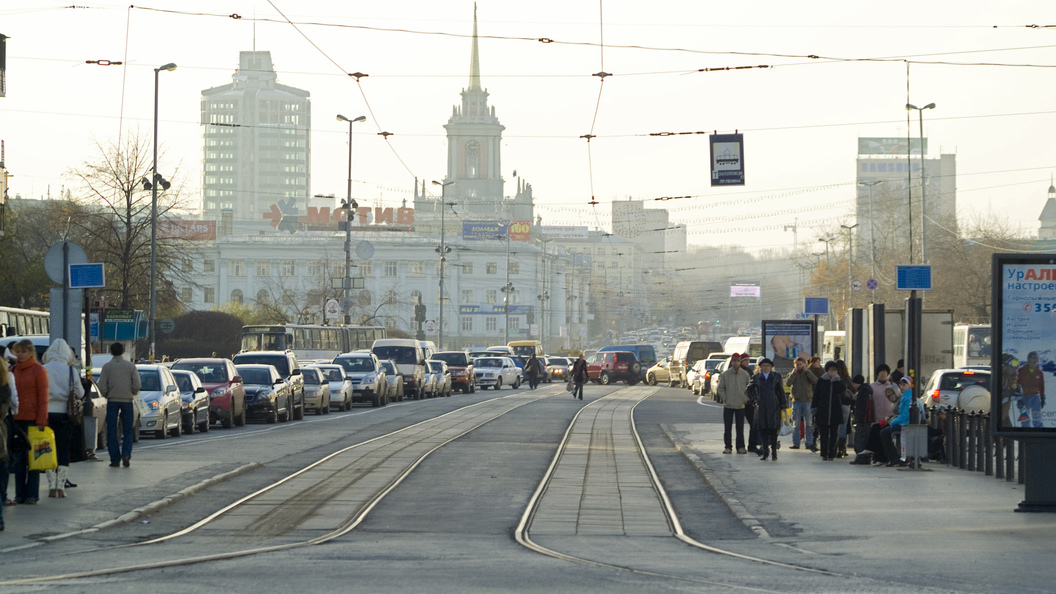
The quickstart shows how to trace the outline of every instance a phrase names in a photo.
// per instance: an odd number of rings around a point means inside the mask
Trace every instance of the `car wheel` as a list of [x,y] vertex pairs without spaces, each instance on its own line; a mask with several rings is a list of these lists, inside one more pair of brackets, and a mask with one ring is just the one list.
[[210,428],[210,423],[208,411],[207,411],[205,416],[205,420],[199,423],[198,428],[199,433],[207,433]]
[[236,426],[242,426],[246,425],[247,419],[247,411],[244,405],[243,408],[239,415],[234,422]]
[[390,399],[388,395],[389,394],[386,394],[383,399],[382,406],[386,406],[390,403]]
[[229,415],[222,419],[221,420],[221,426],[226,429],[232,428],[234,423],[234,410],[232,409]]
[[636,374],[640,374],[641,366],[639,362],[636,362],[631,365],[631,373]]
[[161,429],[155,432],[155,437],[158,439],[166,439],[168,435],[168,429],[167,431],[168,421],[168,416],[167,411],[164,416],[160,425]]
[[302,392],[301,403],[299,407],[294,404],[293,412],[294,416],[294,420],[303,420],[305,411],[304,408],[304,397]]
[[500,389],[502,385],[502,381],[501,377],[497,379],[496,383],[493,388],[496,391]]
[[609,385],[611,382],[611,378],[608,372],[601,372],[599,379],[600,384],[605,385]]
[[189,435],[193,434],[195,426],[194,421],[197,416],[197,412],[193,411],[187,422],[183,424],[182,432]]
[[183,426],[182,413],[177,420],[176,426],[172,430],[172,437],[181,437],[183,433]]
[[374,392],[372,396],[372,407],[376,408],[381,406],[381,396],[378,392]]
[[518,380],[515,380],[511,387],[513,388],[511,389],[518,389],[520,385],[520,379],[516,379]]
[[655,386],[657,383],[656,379],[655,374],[647,374],[647,378],[646,379],[647,383],[651,386]]

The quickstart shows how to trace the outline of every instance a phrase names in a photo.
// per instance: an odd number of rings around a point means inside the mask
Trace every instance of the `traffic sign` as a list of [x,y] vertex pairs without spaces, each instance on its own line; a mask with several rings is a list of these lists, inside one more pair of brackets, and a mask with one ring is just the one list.
[[165,318],[158,321],[160,331],[166,334],[170,334],[174,331],[175,327],[175,323],[173,319],[169,318]]
[[869,279],[866,283],[866,288],[870,290],[876,290],[878,287],[878,282],[874,279]]
[[806,297],[804,311],[807,314],[820,315],[824,315],[828,314],[829,308],[829,302],[828,298],[822,297]]
[[[58,242],[50,247],[45,256],[44,261],[45,272],[51,280],[58,284],[62,284],[64,280],[64,265],[73,264],[80,264],[88,262],[86,253],[82,247],[75,243],[71,242]],[[67,251],[66,257],[64,263],[63,251],[64,243]]]
[[896,267],[897,273],[897,290],[932,290],[931,265],[899,265]]
[[105,287],[105,280],[104,267],[103,263],[83,263],[79,264],[69,264],[69,287],[74,289],[87,288],[101,288]]
[[436,322],[433,320],[429,320],[425,322],[425,332],[430,335],[436,333]]
[[861,281],[857,280],[856,280],[852,282],[852,290],[856,292],[861,291],[863,285],[862,285]]
[[325,305],[325,318],[329,320],[330,319],[338,319],[340,316],[340,305],[337,299],[329,299]]

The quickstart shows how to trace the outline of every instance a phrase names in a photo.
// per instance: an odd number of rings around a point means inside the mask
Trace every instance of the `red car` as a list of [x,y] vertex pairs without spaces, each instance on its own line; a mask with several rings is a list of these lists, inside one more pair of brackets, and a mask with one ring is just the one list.
[[461,390],[462,393],[471,393],[475,392],[475,372],[472,359],[463,351],[447,351],[434,353],[430,359],[438,360],[446,362],[451,373],[452,387]]
[[625,381],[630,385],[634,385],[641,380],[641,365],[635,353],[628,351],[602,351],[590,356],[587,360],[588,378],[596,383],[607,385],[617,381]]
[[232,361],[225,358],[178,359],[171,367],[175,370],[186,370],[196,373],[209,395],[210,424],[219,421],[224,428],[245,425],[247,415],[244,385]]

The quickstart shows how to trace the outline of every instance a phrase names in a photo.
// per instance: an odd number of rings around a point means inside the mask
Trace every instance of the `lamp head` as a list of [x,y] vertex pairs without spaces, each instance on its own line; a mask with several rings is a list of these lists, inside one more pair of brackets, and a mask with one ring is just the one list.
[[169,63],[155,69],[156,72],[165,71],[174,71],[178,66],[174,63]]
[[936,105],[935,103],[929,103],[929,104],[923,107],[922,109],[933,109],[937,106]]

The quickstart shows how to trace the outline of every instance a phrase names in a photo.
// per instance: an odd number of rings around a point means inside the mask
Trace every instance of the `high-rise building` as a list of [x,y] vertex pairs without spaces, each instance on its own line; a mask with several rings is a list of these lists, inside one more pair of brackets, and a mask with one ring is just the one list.
[[232,211],[234,220],[259,221],[277,204],[285,214],[304,213],[310,193],[310,92],[279,84],[269,51],[244,51],[240,53],[239,68],[232,77],[232,83],[204,90],[201,105],[201,123],[203,127],[203,211],[207,218],[219,218],[222,211]]

